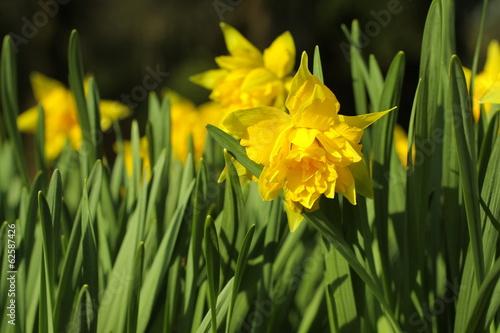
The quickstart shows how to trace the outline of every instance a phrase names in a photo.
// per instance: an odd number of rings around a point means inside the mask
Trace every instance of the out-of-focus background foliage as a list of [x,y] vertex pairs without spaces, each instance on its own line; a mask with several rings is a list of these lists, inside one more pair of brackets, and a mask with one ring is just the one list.
[[[102,98],[121,101],[124,95],[130,95],[134,87],[141,85],[149,67],[170,73],[156,89],[171,88],[200,104],[208,99],[209,92],[189,82],[188,76],[215,67],[214,56],[228,53],[218,24],[221,19],[234,26],[259,48],[264,49],[282,32],[289,30],[295,39],[298,58],[303,50],[312,53],[314,46],[319,44],[322,56],[325,82],[334,92],[341,103],[341,113],[352,114],[353,103],[348,61],[341,48],[341,43],[346,42],[340,26],[344,24],[350,26],[353,19],[359,19],[362,30],[370,37],[363,49],[364,55],[375,54],[384,71],[397,51],[402,50],[407,54],[407,69],[399,122],[406,126],[418,77],[418,63],[423,25],[430,1],[394,0],[317,0],[313,1],[218,0],[161,1],[157,0],[87,0],[41,0],[37,1],[17,0],[0,0],[0,31],[2,36],[10,33],[18,45],[19,102],[23,110],[35,104],[29,82],[29,73],[35,70],[67,83],[67,47],[70,31],[75,28],[80,32],[85,68],[96,76]],[[465,65],[471,66],[482,1],[456,1],[457,21],[457,52]],[[500,38],[500,0],[490,1],[483,50],[491,38]],[[135,100],[139,104],[134,110],[134,118],[144,119],[146,101]],[[376,19],[391,7],[398,10],[381,24]],[[481,70],[484,60],[484,51],[478,64]],[[126,134],[129,121],[122,121]]]

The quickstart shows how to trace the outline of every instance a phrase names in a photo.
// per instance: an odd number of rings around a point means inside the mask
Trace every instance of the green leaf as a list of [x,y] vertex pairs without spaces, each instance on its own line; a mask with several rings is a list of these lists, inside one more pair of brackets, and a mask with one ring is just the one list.
[[352,81],[356,114],[360,115],[368,113],[368,108],[366,98],[366,92],[363,80],[363,73],[366,69],[361,56],[361,51],[359,39],[360,34],[359,23],[357,20],[353,20],[351,27],[351,32],[349,32],[346,26],[342,24],[342,30],[350,42],[350,60],[351,75]]
[[61,175],[58,169],[53,172],[52,176],[47,194],[47,202],[49,203],[50,213],[52,217],[51,225],[53,239],[54,267],[58,267],[60,259],[62,258],[60,238],[61,236],[61,223],[62,201],[62,182]]
[[78,213],[71,231],[65,255],[62,263],[58,286],[57,287],[54,310],[54,319],[55,331],[58,332],[66,328],[65,318],[70,318],[72,308],[67,305],[72,303],[74,296],[74,290],[77,286],[75,276],[80,272],[82,264],[82,257],[78,255],[82,237],[82,231],[80,214],[80,210]]
[[133,281],[130,285],[129,291],[127,320],[127,332],[132,333],[138,332],[137,331],[138,313],[140,294],[142,283],[142,276],[144,260],[144,242],[140,242],[133,260],[132,268],[133,266],[132,275]]
[[91,166],[97,157],[96,150],[92,137],[92,127],[84,89],[84,76],[83,65],[80,46],[79,36],[76,30],[72,30],[69,41],[68,52],[69,78],[69,85],[75,98],[77,109],[79,123],[82,131],[82,147],[80,150],[80,154],[84,162],[81,166],[82,177],[87,176]]
[[348,327],[350,331],[360,331],[360,324],[358,314],[356,308],[356,299],[353,290],[350,271],[348,262],[332,247],[328,243],[324,244],[325,260],[325,275],[324,279],[327,296],[330,300],[334,315],[333,318],[337,330]]
[[19,172],[23,182],[24,186],[29,187],[29,179],[26,160],[24,156],[23,146],[20,134],[17,125],[17,117],[19,113],[17,98],[18,100],[17,87],[17,75],[16,60],[11,39],[11,37],[7,35],[3,40],[0,64],[0,95],[2,102],[3,113],[5,120],[8,133],[12,142],[14,158]]
[[[89,200],[86,186],[84,185],[81,208],[82,228],[82,242],[79,250],[82,251],[83,262],[82,271],[82,281],[88,286],[87,293],[92,297],[97,298],[99,294],[98,275],[98,260],[97,245],[94,228],[93,226],[95,217],[95,210],[91,211],[89,205]],[[88,313],[92,320],[88,323],[90,326],[92,332],[97,328],[97,318],[98,314],[96,309],[90,308],[92,309],[87,309]],[[93,188],[93,192],[97,191]]]
[[[215,310],[217,318],[216,320],[219,324],[222,321],[228,310],[229,305],[231,297],[231,293],[233,289],[234,277],[228,281],[228,282],[217,297],[217,302]],[[207,333],[216,331],[218,329],[212,327],[213,322],[212,315],[213,312],[210,308],[196,332],[197,333]]]
[[489,121],[488,127],[485,135],[482,142],[479,157],[478,175],[478,179],[480,184],[485,184],[485,176],[486,170],[494,144],[498,137],[500,118],[500,112],[496,112]]
[[[45,264],[47,271],[43,273],[46,274],[47,281],[48,285],[52,285],[55,281],[55,277],[54,250],[54,242],[53,233],[52,218],[48,204],[43,193],[39,191],[38,198],[38,205],[40,214],[42,230],[44,259]],[[53,299],[53,294],[51,293],[45,296]]]
[[231,295],[231,299],[228,312],[226,324],[226,331],[229,331],[230,324],[232,316],[234,304],[240,287],[246,265],[247,263],[250,246],[252,242],[255,230],[255,226],[253,224],[245,236],[243,243],[238,256],[234,277],[233,288]]
[[204,237],[203,246],[206,264],[208,284],[208,298],[211,311],[212,332],[217,333],[217,300],[219,281],[219,272],[220,268],[219,255],[219,245],[217,233],[214,222],[211,216],[207,216],[204,229]]
[[[497,312],[500,306],[500,298],[497,293],[492,292],[499,289],[500,281],[500,259],[497,259],[496,262],[482,284],[474,303],[469,305],[471,309],[465,332],[487,332],[492,322],[498,313]],[[490,314],[487,319],[487,314]],[[491,308],[494,311],[490,311]]]
[[466,212],[472,250],[474,258],[474,264],[477,284],[481,284],[485,274],[483,249],[481,233],[481,228],[479,202],[479,195],[477,169],[476,147],[472,115],[464,73],[458,57],[454,56],[451,58],[450,75],[450,87],[453,106],[453,118],[457,148],[459,160],[460,175]]
[[89,292],[89,285],[83,285],[78,295],[75,307],[71,317],[71,321],[69,323],[65,328],[72,332],[92,333],[96,331],[92,327],[94,320],[93,306],[92,302],[92,298]]
[[205,161],[202,157],[198,166],[193,201],[193,207],[191,223],[191,236],[186,263],[186,267],[184,301],[183,318],[182,324],[183,324],[182,330],[187,332],[191,327],[195,309],[195,304],[198,288],[198,282],[196,279],[200,272],[200,263],[201,251],[204,227],[204,218],[207,214],[209,201],[207,199],[208,194],[207,171]]
[[53,320],[52,295],[52,287],[51,278],[49,272],[51,269],[47,264],[44,253],[42,253],[42,269],[40,283],[41,286],[40,289],[41,290],[39,302],[39,332],[54,332]]
[[191,183],[181,195],[179,199],[179,204],[172,218],[168,223],[168,227],[156,252],[157,252],[149,269],[144,278],[144,282],[142,286],[139,310],[138,332],[144,332],[150,319],[154,303],[160,292],[161,285],[159,281],[162,281],[165,277],[166,272],[171,262],[176,242],[183,219],[185,210],[195,184],[193,179]]
[[206,125],[207,130],[212,136],[222,147],[226,149],[248,170],[257,177],[259,177],[263,167],[249,159],[246,154],[245,149],[239,144],[238,140],[235,139],[228,134],[216,127],[211,125]]
[[88,81],[88,95],[87,100],[88,112],[90,127],[91,132],[87,134],[91,137],[90,139],[95,150],[95,159],[102,159],[102,150],[103,134],[101,128],[100,103],[100,99],[97,84],[94,78],[92,76]]
[[43,172],[46,170],[45,151],[45,113],[42,105],[38,103],[38,110],[37,129],[35,135],[35,156],[38,168],[38,170]]
[[359,261],[354,253],[346,242],[340,230],[332,224],[327,222],[328,220],[320,210],[310,213],[303,213],[304,218],[316,229],[320,232],[320,233],[339,253],[349,264],[352,269],[356,272],[366,285],[366,287],[370,290],[380,303],[381,307],[385,311],[393,330],[397,332],[401,332],[398,322],[394,315],[393,311],[388,304],[383,295],[384,295],[369,273]]

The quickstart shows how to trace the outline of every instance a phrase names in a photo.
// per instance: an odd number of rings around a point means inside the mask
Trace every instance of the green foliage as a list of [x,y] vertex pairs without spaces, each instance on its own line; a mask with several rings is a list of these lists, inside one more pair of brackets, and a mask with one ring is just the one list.
[[[35,141],[36,175],[30,180],[16,118],[18,114],[15,58],[9,36],[2,45],[0,91],[7,138],[0,137],[0,203],[1,273],[15,271],[16,326],[8,322],[9,284],[0,284],[0,332],[443,332],[496,332],[500,326],[500,259],[498,254],[500,225],[500,142],[498,138],[499,112],[477,125],[472,118],[469,94],[462,66],[455,53],[454,4],[449,0],[434,0],[430,7],[423,35],[419,83],[412,106],[407,159],[408,166],[404,168],[394,149],[395,110],[364,132],[363,145],[366,184],[359,188],[355,207],[339,194],[333,199],[321,198],[320,210],[303,214],[305,220],[292,234],[288,228],[281,197],[269,203],[261,200],[256,183],[241,179],[233,162],[233,157],[258,178],[263,166],[251,161],[237,139],[210,124],[204,158],[194,161],[193,146],[185,163],[175,160],[172,153],[170,101],[151,92],[146,129],[151,169],[145,168],[140,153],[140,127],[134,120],[131,130],[131,157],[127,155],[119,126],[116,122],[117,154],[112,165],[103,153],[97,81],[90,79],[87,95],[83,85],[83,65],[77,31],[71,34],[69,45],[69,78],[83,135],[82,149],[77,153],[68,146],[52,165],[45,160],[44,110],[40,104]],[[341,27],[350,43],[351,74],[357,115],[378,111],[399,105],[405,68],[405,53],[397,53],[385,74],[374,56],[364,57],[361,46],[359,22],[353,21],[351,28]],[[323,81],[322,60],[318,48],[314,49],[313,74]],[[15,247],[15,265],[9,267],[10,251]],[[132,162],[131,175],[125,170],[127,156]],[[225,183],[216,182],[225,165]]]

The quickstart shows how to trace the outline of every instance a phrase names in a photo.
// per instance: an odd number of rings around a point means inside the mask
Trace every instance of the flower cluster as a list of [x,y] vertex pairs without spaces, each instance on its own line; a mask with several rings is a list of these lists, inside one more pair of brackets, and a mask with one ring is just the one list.
[[336,192],[344,195],[352,204],[356,204],[356,190],[352,167],[362,161],[361,140],[364,129],[391,110],[359,116],[345,116],[338,114],[340,105],[334,93],[309,72],[307,65],[307,54],[303,53],[299,69],[292,81],[289,95],[286,101],[286,106],[289,113],[275,107],[260,107],[232,112],[223,123],[230,133],[241,138],[240,144],[245,147],[249,158],[255,162],[264,165],[259,181],[259,192],[264,200],[273,200],[283,190],[290,229],[295,230],[303,218],[300,214],[303,210],[312,211],[319,208],[319,198],[323,195],[332,199]]
[[286,32],[281,35],[262,53],[234,28],[226,23],[220,24],[230,56],[217,56],[216,61],[220,68],[204,72],[191,77],[191,81],[211,90],[210,98],[228,110],[234,110],[262,106],[272,106],[283,108],[288,89],[287,88],[291,79],[289,75],[293,69],[295,61],[295,47],[293,39],[290,33]]

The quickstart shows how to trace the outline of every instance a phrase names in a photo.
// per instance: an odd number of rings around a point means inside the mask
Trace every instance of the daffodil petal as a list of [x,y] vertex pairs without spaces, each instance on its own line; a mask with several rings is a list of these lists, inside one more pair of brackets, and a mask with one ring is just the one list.
[[189,78],[191,82],[192,82],[201,86],[208,89],[213,89],[217,82],[218,82],[224,78],[228,73],[228,71],[224,69],[216,69],[214,70],[210,70],[194,75]]
[[293,232],[295,231],[303,220],[303,217],[301,213],[302,211],[302,207],[300,207],[300,204],[295,203],[289,200],[285,200],[285,211],[287,215],[288,223],[290,231]]
[[492,40],[488,45],[486,62],[484,68],[484,72],[488,74],[490,80],[496,80],[500,72],[500,46],[497,40]]
[[319,132],[319,131],[315,129],[302,128],[298,128],[293,130],[292,131],[289,138],[291,143],[300,147],[305,148],[306,148],[312,145],[312,144],[316,138],[316,136]]
[[286,32],[281,35],[272,43],[270,47],[265,50],[263,55],[264,59],[264,63],[265,67],[272,71],[278,78],[284,78],[287,74],[291,72],[294,66],[295,60],[295,46],[294,41],[292,35],[288,32]]
[[54,90],[59,89],[66,90],[66,87],[59,81],[48,77],[38,72],[32,72],[30,75],[30,80],[32,87],[33,92],[35,99],[39,102],[53,92]]
[[35,106],[20,114],[17,119],[17,125],[20,131],[23,132],[28,132],[33,133],[35,130],[37,126],[38,114],[38,106]]
[[[304,93],[304,96],[310,95],[308,101],[300,101],[301,107],[296,110],[292,114],[294,124],[299,127],[314,128],[324,131],[328,129],[333,123],[337,116],[337,112],[340,106],[333,93],[330,95],[331,91],[323,85],[318,84],[314,84],[311,91],[308,94]],[[309,81],[309,79],[304,86],[305,88]]]
[[261,121],[266,120],[274,121],[277,125],[290,123],[291,117],[278,108],[270,107],[260,107],[256,108],[236,111],[231,113],[224,119],[223,124],[229,131],[232,134],[240,138],[242,137],[247,128]]
[[304,96],[296,94],[298,91],[304,84],[312,75],[308,69],[308,57],[306,52],[302,52],[301,61],[299,68],[297,72],[293,78],[290,85],[290,91],[288,97],[286,101],[286,105],[289,110],[295,110],[297,105],[300,105],[300,101],[304,100]]
[[266,201],[270,201],[276,198],[283,187],[285,179],[285,177],[280,171],[281,165],[281,161],[276,162],[278,163],[269,166],[265,166],[262,171],[259,180],[258,185],[258,189],[262,199]]
[[241,68],[254,68],[262,66],[259,62],[252,58],[247,57],[243,56],[219,56],[215,58],[216,63],[222,68],[230,71],[235,70]]
[[[277,80],[274,74],[268,70],[264,68],[258,68],[249,72],[246,76],[242,82],[241,89],[243,91],[249,91],[261,89],[261,90],[272,90],[272,82]],[[272,91],[268,91],[269,94]]]
[[497,81],[489,88],[481,98],[478,103],[487,103],[500,104],[500,82],[498,81]]
[[227,48],[230,54],[234,56],[245,57],[250,58],[261,63],[262,63],[262,57],[261,52],[244,37],[237,30],[227,23],[221,22],[220,25],[223,33]]
[[130,114],[130,108],[123,104],[115,101],[107,100],[101,100],[100,102],[101,122],[101,126],[104,131],[109,128],[114,120],[117,120],[125,117]]
[[363,129],[367,127],[379,119],[383,116],[396,108],[396,107],[391,108],[391,109],[384,111],[374,113],[370,113],[362,115],[354,116],[346,116],[340,115],[338,116],[340,121],[344,122],[350,126],[355,127],[357,127]]

